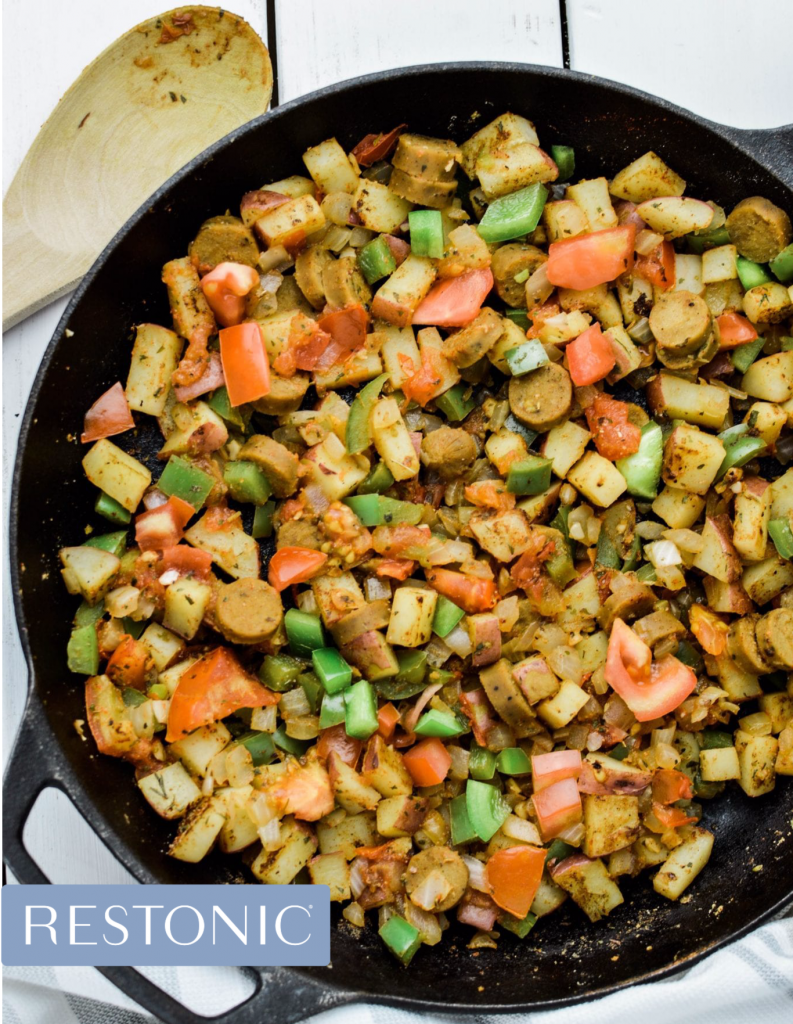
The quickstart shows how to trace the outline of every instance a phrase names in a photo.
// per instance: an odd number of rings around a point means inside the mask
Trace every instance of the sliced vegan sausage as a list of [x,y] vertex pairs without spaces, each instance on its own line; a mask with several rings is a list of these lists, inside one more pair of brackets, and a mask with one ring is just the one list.
[[320,534],[316,523],[312,518],[290,519],[277,529],[276,549],[287,547],[302,547],[315,550],[319,550],[324,541]]
[[649,320],[651,331],[657,342],[657,352],[659,360],[668,366],[668,357],[674,359],[696,353],[710,340],[713,329],[711,313],[704,299],[688,290],[665,292],[661,294],[650,312]]
[[229,215],[221,215],[206,220],[202,225],[196,237],[190,245],[188,251],[200,274],[206,273],[222,262],[235,262],[255,267],[259,254],[259,250],[252,232],[245,226],[240,218]]
[[[548,258],[546,254],[533,245],[517,242],[513,242],[499,247],[492,256],[491,269],[493,274],[498,295],[504,302],[513,307],[525,307],[526,301],[525,282],[527,278],[522,275],[527,271],[530,277]],[[519,281],[514,280],[516,276],[521,277]]]
[[443,182],[426,180],[422,178],[408,174],[401,170],[395,169],[389,182],[388,188],[402,198],[419,205],[440,209],[450,205],[454,196],[457,185],[456,181]]
[[[468,884],[468,869],[459,854],[445,846],[434,846],[420,852],[411,858],[406,869],[406,891],[416,905],[427,912],[445,912],[457,904],[462,897]],[[436,888],[438,894],[434,901],[420,890],[431,875],[440,875],[448,885]],[[444,888],[446,893],[442,895]]]
[[772,666],[763,656],[756,637],[756,629],[760,620],[760,615],[746,615],[733,623],[730,627],[728,642],[729,652],[735,661],[747,672],[757,675],[767,674],[772,671]]
[[501,316],[491,307],[484,307],[470,323],[449,335],[444,346],[446,355],[460,368],[470,367],[482,357],[494,346],[504,330]]
[[295,267],[295,279],[300,289],[313,308],[318,310],[322,309],[325,303],[325,288],[323,280],[324,268],[334,261],[334,257],[330,251],[318,245],[309,247],[297,256]]
[[566,369],[559,363],[549,363],[524,376],[514,377],[510,380],[508,396],[510,409],[517,418],[533,429],[539,432],[548,431],[566,418],[572,408],[573,390],[571,379]]
[[793,226],[788,214],[765,198],[756,196],[747,198],[738,203],[727,218],[727,227],[732,242],[737,247],[739,254],[753,261],[763,263],[775,258],[782,249],[788,245],[793,237]]
[[452,141],[410,133],[406,133],[400,136],[392,161],[393,166],[409,175],[431,181],[448,182],[454,179],[457,164],[461,156],[460,148]]
[[281,377],[271,372],[271,381],[269,393],[252,404],[256,411],[266,415],[278,416],[287,414],[298,410],[308,389],[310,381],[307,374],[297,373],[289,378]]
[[342,309],[349,305],[359,303],[368,309],[372,299],[372,293],[358,267],[356,257],[343,257],[325,264],[322,274],[322,281],[328,305],[338,309]]
[[276,294],[277,312],[284,312],[293,310],[301,312],[309,316],[314,316],[314,309],[306,299],[297,282],[294,275],[285,276]]
[[421,460],[426,467],[437,471],[443,479],[452,480],[460,476],[472,467],[477,455],[476,444],[470,434],[463,429],[444,426],[424,436],[421,443]]
[[775,668],[786,670],[793,670],[793,611],[789,608],[778,608],[762,616],[759,621],[756,628],[756,637],[759,649],[764,659]]
[[232,643],[251,644],[263,642],[274,633],[282,621],[283,609],[280,595],[270,584],[260,579],[241,579],[222,586],[219,591],[215,611],[215,619],[221,633]]
[[299,468],[299,458],[283,445],[266,435],[253,435],[240,450],[239,459],[254,462],[264,471],[276,497],[283,498],[293,494],[297,487]]

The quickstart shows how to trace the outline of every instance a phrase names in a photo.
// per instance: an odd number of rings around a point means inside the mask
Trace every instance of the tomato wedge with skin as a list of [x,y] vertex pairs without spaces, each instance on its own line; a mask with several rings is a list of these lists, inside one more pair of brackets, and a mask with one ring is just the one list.
[[619,617],[614,623],[609,641],[605,672],[606,681],[626,703],[639,722],[651,721],[675,710],[694,690],[697,680],[696,673],[670,654],[653,663],[650,648]]
[[628,421],[628,403],[613,399],[602,393],[598,393],[593,403],[585,409],[586,420],[599,454],[610,461],[615,461],[633,454],[639,450],[641,438],[641,429]]
[[616,360],[610,340],[603,334],[599,323],[595,323],[569,344],[566,349],[566,358],[571,379],[576,386],[584,386],[593,384],[605,378],[615,366]]
[[412,321],[413,325],[430,325],[442,327],[464,326],[476,317],[485,299],[493,287],[494,279],[489,268],[467,271],[455,278],[444,280],[432,288],[413,314]]
[[129,687],[142,691],[145,687],[148,651],[144,644],[128,635],[124,635],[120,643],[111,656],[106,667],[105,674],[121,689]]
[[546,265],[549,282],[558,287],[585,290],[614,280],[625,272],[630,272],[633,267],[634,246],[636,231],[635,225],[628,224],[619,227],[553,242],[549,248],[549,257]]
[[238,324],[243,320],[245,312],[245,297],[259,283],[259,274],[255,269],[249,266],[233,262],[222,262],[201,279],[201,289],[218,323],[223,327],[227,327]]
[[344,361],[365,345],[369,316],[361,304],[354,304],[343,309],[327,313],[318,320],[318,327],[330,336],[330,342],[317,359],[314,369],[324,370]]
[[536,793],[558,782],[568,778],[577,779],[582,769],[582,758],[579,750],[564,750],[531,756],[533,790]]
[[440,739],[434,737],[426,739],[409,749],[403,756],[404,762],[416,785],[420,787],[426,787],[440,784],[445,778],[452,763],[451,757]]
[[421,366],[409,379],[404,382],[402,389],[406,399],[416,401],[419,405],[424,406],[439,394],[440,390],[443,386],[447,362],[440,351],[426,344],[421,351]]
[[427,569],[425,573],[426,580],[432,588],[463,609],[466,613],[471,614],[488,611],[495,606],[498,596],[497,586],[493,580],[483,579],[444,569]]
[[310,548],[298,547],[284,547],[275,552],[270,561],[268,572],[268,579],[271,585],[279,592],[294,584],[305,582],[311,579],[323,566],[327,560],[328,555]]
[[267,395],[270,390],[270,372],[268,359],[260,326],[255,322],[247,322],[239,325],[224,328],[219,333],[221,359],[230,405],[234,407],[254,401]]
[[658,769],[653,776],[652,787],[653,801],[662,804],[670,804],[683,799],[693,799],[693,790],[691,781],[687,775],[674,769]]
[[700,605],[693,604],[689,610],[690,630],[695,636],[706,653],[716,657],[722,654],[726,648],[727,638],[730,628],[716,614]]
[[220,647],[201,658],[182,675],[170,703],[166,739],[170,744],[198,728],[224,718],[241,708],[256,708],[278,704],[279,697],[247,673],[232,652],[228,648]]
[[671,242],[665,241],[649,254],[644,256],[638,255],[635,261],[634,268],[635,274],[647,281],[659,290],[664,291],[672,287],[675,282],[675,255],[674,248]]
[[368,134],[353,148],[352,154],[360,165],[364,167],[370,167],[373,163],[385,159],[396,145],[400,134],[407,128],[407,124],[403,124],[387,133]]
[[141,551],[158,550],[175,546],[182,540],[184,527],[195,513],[194,507],[173,494],[167,502],[137,516],[135,523],[135,540]]
[[179,544],[172,546],[166,546],[162,550],[158,571],[162,573],[172,570],[176,570],[180,576],[188,576],[203,580],[207,579],[211,570],[212,562],[212,556],[207,552],[200,549],[191,547],[186,544]]
[[503,910],[522,920],[528,914],[540,885],[545,863],[546,853],[544,849],[528,846],[518,846],[496,851],[487,862],[485,872],[491,891],[490,895],[496,904]]
[[755,340],[758,336],[757,332],[748,319],[735,312],[727,312],[716,318],[716,324],[718,329],[719,343],[720,350],[731,349]]
[[557,782],[538,792],[534,792],[532,799],[542,837],[544,841],[554,838],[581,819],[583,811],[580,793],[575,779],[568,778]]
[[80,442],[86,443],[117,435],[135,427],[135,423],[128,405],[125,393],[121,383],[117,382],[95,401],[85,414],[83,431]]

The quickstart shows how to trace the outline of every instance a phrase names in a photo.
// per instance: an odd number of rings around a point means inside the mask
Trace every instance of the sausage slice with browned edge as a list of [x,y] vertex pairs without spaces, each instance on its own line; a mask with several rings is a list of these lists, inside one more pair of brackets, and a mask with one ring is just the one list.
[[538,432],[546,432],[564,420],[568,415],[572,406],[573,390],[571,379],[566,369],[558,363],[549,363],[524,376],[510,379],[508,397],[511,411],[519,420]]
[[259,579],[240,579],[228,584],[223,585],[219,592],[215,612],[216,622],[221,633],[231,642],[243,644],[253,644],[263,642],[274,633],[281,623],[284,614],[280,595],[269,583]]

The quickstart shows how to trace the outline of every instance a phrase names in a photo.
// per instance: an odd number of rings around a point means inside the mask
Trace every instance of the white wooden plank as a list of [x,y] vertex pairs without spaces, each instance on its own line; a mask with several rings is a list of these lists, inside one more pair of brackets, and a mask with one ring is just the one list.
[[369,0],[347,0],[343,3],[317,2],[313,0],[277,0],[277,24],[280,96],[282,102],[327,85],[364,74],[395,67],[448,61],[483,60],[515,61],[562,66],[561,32],[558,0],[499,0],[485,8],[476,0],[405,0],[395,4],[373,3]]
[[789,0],[766,0],[754,6],[734,0],[667,0],[657,8],[630,0],[566,0],[572,68],[626,83],[671,101],[715,121],[744,128],[764,128],[789,123],[793,117],[790,45],[793,34],[793,3]]

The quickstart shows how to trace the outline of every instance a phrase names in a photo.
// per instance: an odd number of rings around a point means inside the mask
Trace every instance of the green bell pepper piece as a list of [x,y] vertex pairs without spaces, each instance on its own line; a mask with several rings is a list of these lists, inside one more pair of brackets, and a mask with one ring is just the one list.
[[700,232],[696,232],[687,234],[686,239],[691,250],[697,254],[701,255],[705,250],[730,243],[730,238],[729,231],[723,224],[721,227],[710,230],[706,229]]
[[534,495],[544,493],[550,486],[552,461],[533,454],[515,461],[510,464],[507,474],[507,491],[519,495]]
[[137,689],[130,687],[125,687],[122,692],[122,698],[125,706],[130,707],[137,707],[145,703],[148,699],[146,695]]
[[736,263],[738,276],[744,289],[748,290],[759,285],[773,282],[774,278],[768,272],[764,266],[738,255]]
[[437,601],[433,619],[432,628],[433,632],[442,638],[446,637],[465,615],[464,611],[443,595],[439,595]]
[[561,543],[554,538],[555,545],[553,553],[544,563],[546,570],[555,583],[561,587],[564,587],[578,576],[571,554],[569,542],[563,533],[563,539]]
[[131,523],[131,513],[127,510],[118,502],[104,492],[100,491],[95,503],[94,508],[95,512],[111,522],[124,525]]
[[350,666],[335,648],[321,648],[312,651],[312,660],[314,669],[322,685],[327,693],[334,694],[346,689],[352,683],[352,670]]
[[243,415],[244,406],[235,407],[231,405],[226,386],[224,385],[214,390],[206,404],[224,420],[241,431],[245,430],[250,419],[250,415]]
[[284,624],[292,653],[297,656],[310,656],[312,651],[326,646],[323,628],[320,618],[295,608],[290,608],[284,615]]
[[266,655],[258,674],[262,683],[275,692],[284,692],[295,685],[304,669],[302,664],[294,658],[285,654]]
[[444,254],[443,225],[440,211],[435,209],[411,210],[408,215],[411,251],[414,255],[441,259]]
[[299,757],[303,756],[312,745],[314,741],[303,740],[299,740],[289,736],[286,731],[286,725],[282,722],[272,735],[272,740],[277,747],[294,756]]
[[449,805],[451,837],[452,845],[461,845],[469,843],[478,838],[468,816],[466,797],[463,792],[451,801]]
[[97,633],[94,624],[90,624],[73,628],[67,646],[67,666],[70,672],[92,676],[97,675],[99,667],[99,654]]
[[695,796],[699,799],[711,799],[721,795],[726,786],[725,782],[707,782],[702,779],[700,772],[696,772],[693,781],[693,791]]
[[85,542],[85,546],[97,548],[105,551],[120,557],[126,549],[126,541],[127,535],[126,531],[120,531],[89,538]]
[[531,325],[531,322],[528,316],[527,308],[519,308],[515,309],[511,308],[506,310],[504,315],[515,323],[524,331],[527,331]]
[[417,735],[427,737],[452,738],[461,735],[465,731],[453,714],[435,709],[430,709],[421,716],[414,730]]
[[344,695],[344,691],[332,694],[326,692],[323,697],[320,711],[319,722],[320,729],[325,729],[343,723],[346,717],[346,709]]
[[158,488],[168,496],[174,495],[188,502],[197,510],[202,507],[215,484],[213,477],[179,456],[171,456],[157,483]]
[[598,538],[596,553],[596,563],[606,568],[619,570],[622,564],[622,560],[612,539],[608,532],[605,528],[601,528]]
[[322,695],[325,692],[323,686],[318,677],[314,672],[303,672],[300,676],[298,681],[303,690],[311,709],[311,714],[316,714],[319,710]]
[[465,393],[470,392],[470,384],[458,383],[435,399],[435,405],[446,417],[450,422],[456,422],[463,419],[476,407],[476,403],[470,393],[467,398]]
[[715,478],[719,481],[726,473],[730,469],[744,466],[749,461],[767,450],[767,443],[761,438],[747,434],[748,426],[744,424],[739,424],[717,435],[725,446],[725,456]]
[[370,470],[357,489],[357,493],[361,495],[372,493],[381,493],[390,489],[394,483],[394,477],[384,462],[377,462]]
[[498,753],[496,759],[496,766],[498,771],[505,775],[513,776],[531,774],[531,763],[529,757],[522,748],[517,747],[501,749]]
[[96,605],[92,606],[85,601],[81,603],[76,612],[74,618],[73,623],[76,628],[92,625],[99,621],[105,613],[104,601],[100,600]]
[[261,506],[265,504],[272,494],[272,488],[263,470],[253,462],[240,460],[242,461],[230,461],[225,464],[223,475],[231,496],[236,501]]
[[621,761],[627,757],[630,751],[624,743],[619,743],[612,748],[613,749],[609,752],[609,756],[616,760]]
[[615,465],[626,481],[629,494],[649,500],[656,498],[662,467],[664,441],[661,427],[651,420],[641,428],[640,448],[635,453],[616,461]]
[[376,684],[378,693],[386,700],[394,701],[407,699],[422,691],[427,684],[427,658],[425,650],[404,650],[397,653],[397,658],[399,669],[396,675],[390,679],[378,680]]
[[558,168],[559,173],[556,181],[560,182],[568,181],[573,176],[575,165],[574,149],[566,145],[551,145],[551,156]]
[[482,841],[488,842],[503,824],[511,812],[510,808],[496,787],[485,782],[469,779],[466,786],[466,805],[471,824]]
[[397,266],[396,260],[384,236],[380,235],[369,242],[358,251],[358,265],[368,284],[372,285],[383,278],[388,276],[396,270]]
[[372,684],[364,679],[362,679],[344,691],[346,714],[345,728],[347,735],[353,738],[363,740],[367,739],[377,731],[379,726],[377,711],[377,700]]
[[570,513],[572,510],[572,505],[562,505],[560,504],[554,517],[549,524],[550,527],[555,529],[562,533],[565,539],[570,560],[572,561],[575,551],[574,542],[570,539],[568,522]]
[[258,539],[269,538],[273,532],[273,519],[275,511],[275,500],[268,500],[263,505],[259,505],[255,508],[251,534],[254,539]]
[[534,337],[507,351],[504,357],[513,376],[521,376],[533,371],[546,364],[550,361],[548,356],[542,344]]
[[734,745],[734,738],[732,734],[728,732],[714,729],[705,729],[699,734],[701,743],[703,749],[714,749],[730,747]]
[[780,345],[780,351],[793,351],[793,337],[785,337],[781,338]]
[[421,945],[421,939],[419,931],[398,914],[392,914],[385,923],[379,928],[378,933],[387,947],[403,965],[407,966]]
[[165,684],[159,683],[154,683],[147,689],[147,694],[151,699],[160,700],[166,700],[169,696],[169,689]]
[[134,639],[139,639],[147,626],[147,622],[134,620],[128,617],[124,617],[122,620],[124,631]]
[[356,454],[366,449],[371,443],[369,420],[371,412],[389,375],[385,373],[378,376],[364,386],[353,401],[347,421],[345,438],[348,454]]
[[518,191],[496,199],[488,205],[484,215],[478,226],[478,232],[487,243],[506,241],[524,236],[534,231],[538,224],[549,192],[541,183],[535,183]]
[[750,342],[736,347],[730,354],[730,360],[735,368],[742,373],[746,373],[752,363],[756,360],[763,348],[765,339],[759,335],[757,338]]
[[704,661],[701,656],[691,644],[685,640],[680,640],[675,655],[682,663],[695,670],[698,674],[704,671]]
[[495,753],[485,748],[473,744],[470,749],[469,758],[469,773],[471,778],[482,781],[487,781],[494,777],[496,769],[497,758]]
[[780,251],[780,252],[769,264],[769,268],[779,281],[785,284],[793,283],[793,242]]
[[788,520],[780,518],[770,521],[768,525],[768,533],[772,540],[780,557],[784,559],[793,559],[793,531]]
[[636,578],[641,582],[650,584],[657,581],[657,575],[654,566],[650,563],[646,563],[639,568],[636,572]]
[[521,939],[525,938],[537,922],[537,916],[530,912],[522,919],[517,918],[512,915],[505,912],[499,918],[498,922],[500,926],[511,932]]
[[342,499],[347,504],[366,527],[405,523],[416,526],[422,518],[423,508],[419,505],[383,496],[375,493],[355,495]]
[[578,852],[576,848],[559,839],[555,839],[551,843],[547,850],[546,861],[557,860],[562,860],[574,853]]
[[269,733],[260,731],[249,731],[238,737],[237,743],[246,747],[251,754],[254,767],[270,764],[276,759],[275,745],[272,737]]

